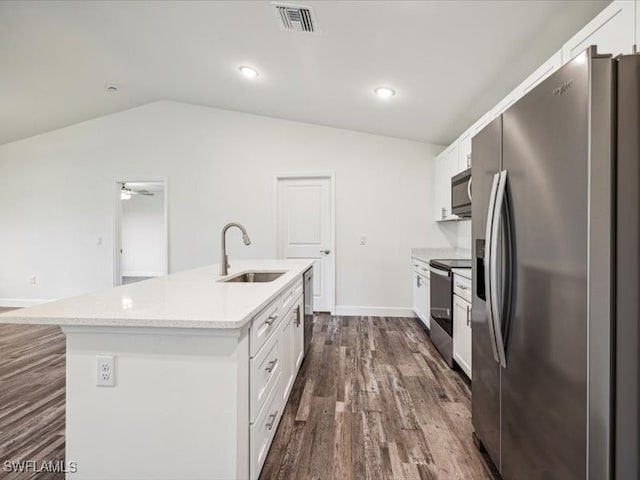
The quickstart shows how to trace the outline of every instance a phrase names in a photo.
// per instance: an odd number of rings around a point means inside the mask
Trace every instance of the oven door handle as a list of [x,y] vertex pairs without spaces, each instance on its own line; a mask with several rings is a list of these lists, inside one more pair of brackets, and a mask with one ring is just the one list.
[[440,269],[433,266],[428,267],[430,268],[431,273],[445,277],[449,278],[451,274],[451,272],[449,271]]

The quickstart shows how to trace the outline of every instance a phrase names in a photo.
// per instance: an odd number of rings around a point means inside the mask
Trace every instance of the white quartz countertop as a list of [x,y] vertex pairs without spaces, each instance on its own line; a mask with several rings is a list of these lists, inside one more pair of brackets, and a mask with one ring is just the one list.
[[470,268],[452,268],[452,272],[455,274],[470,280],[472,279],[472,269]]
[[250,270],[273,271],[287,271],[279,278],[269,283],[220,283],[219,265],[213,265],[95,292],[75,297],[8,312],[0,316],[0,323],[47,324],[66,326],[94,326],[236,329],[242,327],[297,279],[313,264],[312,260],[293,259],[289,260],[232,260],[229,276]]

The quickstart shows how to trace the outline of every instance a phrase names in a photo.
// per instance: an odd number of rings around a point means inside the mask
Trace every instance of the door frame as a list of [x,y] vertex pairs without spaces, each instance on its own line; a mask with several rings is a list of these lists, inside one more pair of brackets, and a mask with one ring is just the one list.
[[277,173],[274,177],[273,190],[274,208],[273,223],[276,233],[276,258],[280,259],[284,259],[284,254],[279,226],[278,198],[278,185],[280,180],[303,179],[328,179],[330,183],[330,230],[329,235],[330,243],[329,247],[332,253],[331,259],[332,275],[330,276],[329,297],[329,308],[331,315],[335,315],[336,303],[336,279],[337,275],[336,266],[336,227],[335,229],[336,217],[335,186],[335,171],[320,171],[316,172],[305,172],[299,173],[293,172]]
[[113,242],[113,285],[117,286],[121,285],[121,259],[120,255],[122,226],[122,205],[120,196],[122,183],[143,183],[150,182],[163,183],[164,187],[164,228],[163,235],[164,239],[163,258],[163,272],[166,276],[169,272],[169,230],[168,223],[169,219],[168,208],[169,207],[168,198],[169,186],[167,177],[162,177],[151,176],[147,177],[132,177],[125,180],[113,180]]

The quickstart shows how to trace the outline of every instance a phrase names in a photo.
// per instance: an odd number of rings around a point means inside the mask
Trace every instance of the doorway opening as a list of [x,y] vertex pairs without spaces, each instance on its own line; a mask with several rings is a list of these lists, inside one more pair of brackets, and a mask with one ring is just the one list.
[[128,284],[168,274],[168,241],[167,208],[168,202],[166,180],[125,180],[116,182],[115,190],[114,285]]

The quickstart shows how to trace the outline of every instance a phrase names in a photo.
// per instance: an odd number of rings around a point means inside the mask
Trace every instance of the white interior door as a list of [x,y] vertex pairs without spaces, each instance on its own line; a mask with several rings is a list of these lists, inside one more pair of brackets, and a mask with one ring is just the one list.
[[277,177],[277,208],[278,254],[280,258],[302,258],[314,260],[314,311],[332,311],[334,304],[334,232],[332,176],[318,176],[316,177]]

